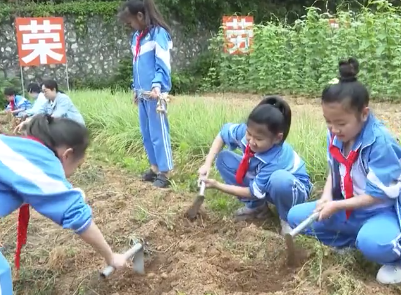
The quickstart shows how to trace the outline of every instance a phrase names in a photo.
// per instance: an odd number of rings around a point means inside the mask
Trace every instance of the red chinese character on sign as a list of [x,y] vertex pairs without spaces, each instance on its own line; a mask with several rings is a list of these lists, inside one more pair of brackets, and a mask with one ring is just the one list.
[[34,66],[50,64],[65,64],[66,60],[63,17],[50,17],[48,18],[16,18],[16,26],[18,49],[20,66]]
[[253,40],[253,24],[254,24],[252,16],[223,16],[223,26],[225,42],[224,51],[230,54],[246,54],[250,52]]

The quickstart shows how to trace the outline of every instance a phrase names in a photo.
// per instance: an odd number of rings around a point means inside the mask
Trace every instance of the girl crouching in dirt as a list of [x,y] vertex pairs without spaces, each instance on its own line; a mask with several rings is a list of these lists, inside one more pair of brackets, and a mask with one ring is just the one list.
[[[111,249],[93,220],[91,207],[85,203],[85,193],[78,188],[74,188],[67,180],[83,161],[89,142],[88,130],[81,124],[67,118],[56,118],[46,115],[36,115],[27,126],[26,137],[19,137],[0,135],[0,197],[1,201],[0,212],[0,218],[8,215],[19,208],[17,249],[16,254],[15,268],[19,269],[19,257],[22,246],[26,243],[27,230],[29,219],[29,205],[41,214],[66,229],[74,230],[84,241],[90,245],[105,259],[106,263],[116,268],[122,268],[126,262],[123,255],[113,253]],[[11,270],[4,256],[0,252],[0,289],[3,295],[12,295]]]
[[359,65],[356,59],[351,58],[339,63],[340,79],[334,84],[327,86],[322,92],[322,105],[323,115],[328,125],[327,152],[330,172],[321,197],[318,201],[298,205],[291,209],[288,216],[289,223],[293,228],[314,212],[320,212],[319,220],[312,225],[304,234],[314,236],[323,243],[336,249],[346,249],[350,247],[359,249],[368,260],[382,265],[377,274],[377,281],[383,284],[396,284],[401,283],[401,232],[400,228],[401,196],[401,148],[395,139],[369,110],[369,93],[365,86],[357,81],[356,75],[359,71]]
[[[158,98],[161,93],[166,94],[171,90],[171,77],[170,50],[172,47],[172,43],[170,35],[170,30],[163,18],[155,6],[153,0],[132,0],[123,4],[123,6],[119,15],[123,22],[129,24],[134,31],[131,46],[133,54],[133,76],[134,102],[139,106],[139,122],[145,148],[151,168],[142,175],[142,180],[153,182],[154,187],[164,188],[169,185],[168,174],[173,168],[172,152],[171,147],[169,125],[168,119],[165,113],[158,113],[157,108]],[[142,93],[146,91],[151,92],[150,97]]]
[[8,105],[4,111],[0,112],[0,114],[11,114],[15,117],[19,118],[24,112],[32,107],[30,101],[23,97],[19,95],[17,95],[16,91],[12,88],[5,88],[4,91],[4,97],[5,95],[7,102],[8,100]]
[[[199,170],[199,180],[205,182],[207,188],[215,188],[225,193],[239,197],[238,198],[246,205],[235,213],[237,221],[252,218],[266,218],[268,211],[267,202],[275,205],[279,213],[283,235],[290,230],[287,221],[287,213],[294,205],[302,203],[308,199],[312,186],[303,161],[297,154],[290,145],[285,142],[290,130],[291,120],[291,111],[289,106],[281,97],[270,96],[264,98],[253,110],[250,114],[246,124],[225,124],[215,139],[206,158],[204,165]],[[225,184],[208,178],[210,170],[216,157],[216,166]],[[232,150],[239,148],[243,153],[242,157],[231,151],[221,149],[226,145]]]

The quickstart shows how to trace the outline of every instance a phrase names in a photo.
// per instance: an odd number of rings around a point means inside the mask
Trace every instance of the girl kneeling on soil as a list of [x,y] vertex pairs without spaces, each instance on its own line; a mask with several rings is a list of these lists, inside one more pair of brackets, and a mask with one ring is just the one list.
[[25,98],[19,95],[17,95],[16,91],[12,88],[7,88],[4,90],[4,94],[8,103],[6,109],[1,113],[6,114],[4,113],[9,113],[18,118],[21,117],[24,112],[32,107],[31,103]]
[[[143,174],[142,180],[153,182],[153,185],[160,188],[164,188],[169,185],[168,174],[173,168],[172,152],[170,138],[169,123],[166,114],[157,112],[157,99],[161,93],[166,94],[171,90],[171,77],[170,50],[172,47],[172,43],[170,35],[170,30],[152,0],[132,0],[124,3],[120,14],[120,18],[134,29],[131,46],[133,54],[133,76],[134,102],[139,105],[139,123],[145,149],[151,166],[149,170]],[[150,97],[144,96],[143,91],[151,91]]]
[[[215,139],[206,158],[204,165],[199,169],[200,181],[204,181],[207,187],[215,188],[221,191],[238,197],[246,205],[235,213],[237,220],[251,218],[265,218],[268,212],[267,202],[275,205],[281,220],[282,234],[288,233],[287,214],[291,207],[304,202],[308,199],[312,186],[303,161],[297,154],[290,145],[285,142],[290,130],[291,120],[291,111],[289,106],[281,97],[270,96],[263,99],[253,110],[250,114],[246,124],[225,124]],[[207,178],[215,157],[218,171],[226,184]],[[240,148],[243,153],[242,157],[232,151],[222,150],[225,145],[232,149]]]
[[365,256],[369,260],[383,265],[377,275],[377,279],[380,283],[387,284],[401,283],[401,233],[400,229],[401,189],[401,148],[387,130],[375,117],[369,110],[369,93],[365,86],[357,81],[356,76],[359,70],[359,65],[356,59],[351,58],[339,63],[340,78],[338,82],[325,88],[322,94],[322,105],[323,115],[328,125],[327,150],[330,171],[321,198],[317,201],[298,205],[291,209],[288,216],[289,223],[293,228],[314,212],[320,212],[319,221],[315,222],[305,233],[314,236],[323,243],[334,248],[338,249],[356,246]]
[[[113,253],[100,231],[93,220],[91,207],[85,203],[85,193],[78,188],[73,188],[66,178],[72,175],[82,162],[89,143],[89,136],[88,131],[83,125],[66,118],[55,118],[43,115],[36,115],[28,125],[25,138],[19,137],[0,135],[0,197],[1,201],[0,212],[0,218],[8,215],[19,208],[18,235],[16,258],[16,268],[19,269],[19,257],[22,246],[26,241],[27,230],[29,219],[29,206],[33,207],[38,212],[64,228],[74,230],[84,241],[90,245],[106,260],[107,264],[120,268],[124,266],[126,262],[123,255]],[[10,267],[2,254],[0,252],[0,289],[4,295],[12,295],[12,287]]]
[[[56,81],[52,80],[48,80],[43,82],[42,87],[42,91],[44,95],[47,100],[36,108],[35,108],[34,112],[29,112],[24,115],[33,116],[39,114],[46,114],[51,116],[55,118],[68,118],[85,126],[84,118],[75,106],[70,98],[64,93],[58,89],[58,85]],[[16,131],[21,131],[27,122],[28,123],[30,118],[29,118],[18,126],[17,125]]]

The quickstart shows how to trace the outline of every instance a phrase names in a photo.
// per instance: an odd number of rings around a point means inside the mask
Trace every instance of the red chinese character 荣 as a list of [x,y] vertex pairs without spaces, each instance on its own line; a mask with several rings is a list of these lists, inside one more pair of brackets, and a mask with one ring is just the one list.
[[63,18],[59,17],[50,17],[48,18],[17,18],[15,23],[16,27],[19,58],[20,66],[34,66],[52,64],[66,64],[66,58],[64,34],[64,25]]

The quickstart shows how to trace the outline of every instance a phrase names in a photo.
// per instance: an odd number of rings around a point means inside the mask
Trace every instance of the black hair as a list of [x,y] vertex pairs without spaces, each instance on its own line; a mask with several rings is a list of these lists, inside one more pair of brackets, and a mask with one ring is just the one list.
[[35,137],[51,150],[55,152],[56,148],[64,146],[73,149],[75,157],[80,158],[84,156],[85,152],[89,145],[89,131],[85,126],[77,122],[67,118],[54,118],[49,115],[38,114],[33,117],[31,121],[27,124],[26,135],[29,136]]
[[43,82],[42,85],[43,86],[48,89],[53,90],[57,91],[55,92],[65,93],[59,89],[58,86],[57,82],[54,80],[47,80]]
[[283,133],[283,137],[282,141],[285,141],[289,133],[291,124],[291,109],[287,102],[278,96],[265,96],[259,104],[253,109],[248,118],[248,123],[253,122],[257,124],[262,124],[267,126],[269,131],[274,134]]
[[356,79],[359,72],[359,63],[356,59],[351,57],[346,60],[339,61],[339,82],[335,84],[328,85],[322,92],[322,103],[331,103],[335,102],[342,103],[347,103],[349,107],[353,110],[360,112],[367,106],[369,105],[369,93],[366,87]]
[[17,93],[15,89],[11,87],[8,87],[4,89],[4,95],[6,96],[10,96],[17,95]]
[[39,84],[35,83],[30,83],[27,88],[27,92],[30,93],[40,93],[41,91],[41,86]]
[[139,13],[142,13],[144,15],[145,19],[146,28],[149,29],[157,27],[161,27],[165,29],[171,35],[171,30],[158,9],[153,0],[129,0],[124,3],[121,7],[118,15],[120,19],[124,21],[130,16],[135,16]]

